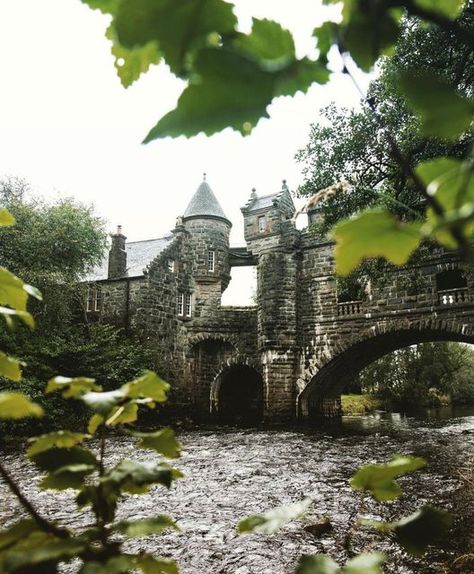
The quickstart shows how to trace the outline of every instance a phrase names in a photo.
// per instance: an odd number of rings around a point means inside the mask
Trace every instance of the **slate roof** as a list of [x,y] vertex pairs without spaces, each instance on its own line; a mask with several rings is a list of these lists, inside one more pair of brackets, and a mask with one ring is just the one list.
[[[128,277],[137,277],[143,275],[144,268],[156,258],[173,240],[174,236],[170,233],[160,238],[126,243]],[[105,252],[102,262],[84,277],[84,281],[97,281],[107,279],[108,273],[108,252]]]
[[184,219],[199,216],[208,216],[221,218],[229,221],[225,214],[211,188],[207,182],[203,181],[199,186],[197,190],[193,196],[184,213]]
[[258,196],[254,202],[249,206],[249,211],[255,211],[267,208],[272,206],[274,201],[280,193],[275,193],[263,196]]

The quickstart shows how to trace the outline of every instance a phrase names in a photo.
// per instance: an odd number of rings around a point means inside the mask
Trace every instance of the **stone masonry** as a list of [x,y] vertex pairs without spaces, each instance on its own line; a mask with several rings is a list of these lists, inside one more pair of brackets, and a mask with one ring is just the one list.
[[[338,291],[333,258],[333,244],[326,238],[316,236],[309,230],[297,231],[293,219],[295,208],[285,181],[279,193],[258,197],[254,190],[243,208],[245,247],[229,247],[230,224],[207,182],[203,181],[171,233],[159,239],[127,243],[120,227],[113,236],[109,256],[87,279],[89,290],[87,312],[90,318],[122,327],[127,334],[158,350],[168,366],[173,389],[171,403],[194,417],[207,418],[264,419],[268,421],[335,416],[340,413],[340,394],[344,386],[366,366],[383,355],[402,347],[426,341],[447,340],[474,343],[474,274],[461,266],[455,254],[432,248],[417,264],[402,268],[387,268],[382,285],[365,285],[365,294],[352,301],[342,298]],[[221,305],[221,297],[230,280],[230,268],[244,265],[257,266],[257,305],[249,307],[226,307]],[[312,222],[317,215],[311,212],[309,217]]]

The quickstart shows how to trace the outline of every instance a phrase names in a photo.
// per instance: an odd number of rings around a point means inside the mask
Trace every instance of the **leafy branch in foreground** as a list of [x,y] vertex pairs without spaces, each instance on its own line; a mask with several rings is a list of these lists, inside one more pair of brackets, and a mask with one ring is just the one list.
[[[349,532],[351,537],[355,528],[359,526],[367,526],[375,529],[384,534],[394,534],[399,544],[409,553],[416,555],[422,555],[427,547],[441,538],[452,527],[452,517],[448,512],[430,506],[426,506],[407,517],[390,523],[365,519],[360,511],[355,524],[351,526]],[[395,479],[413,472],[426,466],[426,461],[418,457],[396,455],[388,463],[366,465],[360,468],[351,479],[350,484],[353,489],[369,494],[378,502],[393,500],[402,496],[402,490]],[[383,574],[382,565],[386,559],[385,553],[377,552],[361,554],[349,560],[341,567],[330,557],[324,554],[302,556],[295,574]],[[274,534],[289,522],[302,517],[311,504],[311,499],[307,498],[302,501],[273,509],[260,515],[252,515],[239,522],[237,529],[240,534],[253,533]],[[350,539],[345,545],[346,551],[350,543]]]
[[[155,484],[170,488],[174,480],[182,476],[181,472],[162,460],[142,462],[123,460],[108,468],[105,459],[107,431],[110,427],[136,422],[140,405],[152,408],[166,401],[169,385],[152,372],[146,371],[143,375],[113,391],[103,392],[93,379],[83,377],[77,378],[56,377],[47,382],[46,393],[61,392],[64,398],[82,401],[92,412],[88,426],[88,434],[64,430],[49,433],[31,440],[26,455],[44,475],[39,486],[43,489],[60,490],[71,489],[77,492],[76,501],[78,508],[90,507],[95,518],[94,524],[77,531],[66,528],[40,513],[21,490],[1,461],[0,476],[16,497],[27,515],[0,532],[0,571],[8,573],[58,572],[58,565],[80,558],[80,574],[124,573],[138,568],[145,574],[178,574],[178,567],[174,561],[144,553],[128,554],[121,549],[124,538],[160,533],[167,529],[178,529],[177,525],[170,517],[161,514],[140,520],[115,522],[118,503],[125,494],[146,494]],[[26,309],[28,294],[40,298],[40,293],[4,269],[0,267],[0,312],[7,320],[7,324],[11,329],[14,319],[22,320],[30,327],[34,326],[33,319]],[[0,392],[0,419],[8,420],[43,415],[42,408],[20,392]],[[171,429],[165,428],[151,433],[137,433],[138,447],[153,450],[164,458],[177,458],[180,454],[180,445]],[[0,376],[19,382],[21,378],[21,363],[1,353],[0,358]],[[15,221],[6,210],[0,208],[0,225],[12,225]],[[97,431],[99,438],[99,454],[85,446]]]

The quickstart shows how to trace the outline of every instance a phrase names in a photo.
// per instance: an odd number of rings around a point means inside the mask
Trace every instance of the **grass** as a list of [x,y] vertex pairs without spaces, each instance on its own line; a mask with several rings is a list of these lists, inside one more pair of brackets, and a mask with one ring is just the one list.
[[342,395],[341,399],[343,415],[361,415],[370,414],[377,410],[383,409],[383,403],[374,396],[366,394],[359,395],[353,394],[348,395]]

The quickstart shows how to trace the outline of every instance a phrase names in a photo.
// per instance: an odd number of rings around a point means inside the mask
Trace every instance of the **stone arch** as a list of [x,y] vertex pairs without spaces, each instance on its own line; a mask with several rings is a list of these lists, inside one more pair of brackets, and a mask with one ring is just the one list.
[[210,391],[213,381],[221,369],[221,365],[225,363],[239,353],[235,344],[230,337],[201,333],[189,339],[189,348],[188,353],[189,367],[191,371],[192,385],[193,404],[197,414],[205,417],[209,415],[210,411]]
[[264,386],[261,366],[248,357],[236,357],[227,361],[213,380],[210,393],[210,406],[211,414],[225,420],[232,422],[259,422],[263,419],[264,401]]
[[359,334],[331,347],[327,346],[310,363],[304,374],[297,382],[299,393],[297,399],[297,413],[300,418],[313,418],[319,416],[333,416],[339,414],[341,391],[346,383],[350,381],[366,367],[384,355],[401,348],[424,342],[447,341],[464,342],[474,344],[474,325],[464,323],[454,320],[446,320],[435,318],[414,321],[406,320],[377,324]]

